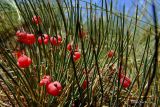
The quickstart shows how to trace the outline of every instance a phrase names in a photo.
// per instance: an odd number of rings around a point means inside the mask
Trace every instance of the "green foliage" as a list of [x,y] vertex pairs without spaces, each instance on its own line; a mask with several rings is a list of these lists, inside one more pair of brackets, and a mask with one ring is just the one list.
[[[75,0],[75,2],[68,0],[52,2],[43,0],[38,0],[34,1],[30,0],[25,0],[21,2],[14,0],[17,7],[16,11],[17,17],[11,18],[12,14],[6,13],[5,12],[6,20],[3,20],[3,24],[8,23],[13,27],[14,35],[17,30],[16,23],[25,23],[18,27],[19,29],[36,35],[36,43],[32,45],[28,45],[14,41],[13,44],[26,51],[24,53],[32,59],[32,64],[27,68],[23,69],[18,67],[17,63],[17,59],[13,54],[13,50],[12,45],[6,46],[3,38],[1,38],[0,49],[0,68],[1,66],[0,77],[2,84],[0,81],[0,88],[7,97],[10,105],[15,106],[39,107],[52,106],[58,106],[62,107],[67,106],[71,107],[74,104],[82,107],[85,106],[107,106],[116,107],[124,105],[143,105],[145,100],[148,105],[150,101],[152,105],[158,105],[159,99],[159,86],[157,83],[159,79],[156,77],[157,63],[154,67],[158,55],[155,55],[157,48],[154,48],[154,41],[156,44],[154,37],[158,38],[156,30],[158,28],[153,28],[156,24],[152,25],[152,24],[145,23],[151,29],[140,27],[140,19],[138,19],[138,6],[134,17],[129,20],[124,10],[122,13],[115,14],[112,7],[112,1],[109,5],[106,0],[101,0],[106,4],[99,7],[91,3],[86,3],[86,17],[83,16],[82,12],[82,8],[79,4],[80,0]],[[56,97],[47,94],[45,87],[40,87],[39,83],[44,75],[50,75],[54,81],[59,81],[63,88],[60,95]],[[62,36],[63,43],[58,46],[54,46],[49,43],[46,46],[43,42],[41,46],[38,42],[38,37],[42,37],[42,34],[47,34],[52,37],[58,34]],[[128,88],[124,88],[121,84],[119,76],[122,73],[131,80],[131,84]],[[81,53],[81,59],[75,62],[72,57],[71,57],[77,44]],[[42,24],[36,25],[32,22],[32,16],[40,16],[42,20]],[[67,43],[73,42],[74,49],[71,53],[67,51]],[[109,50],[114,50],[115,54],[111,59],[107,55]],[[84,80],[87,80],[87,88],[83,90],[82,85]],[[19,17],[19,12],[22,19],[17,22],[13,19]],[[9,35],[9,32],[5,32],[0,35]],[[146,39],[141,42],[141,40],[145,35]],[[154,83],[150,86],[147,84],[153,82]],[[6,26],[0,27],[4,30]],[[99,11],[100,15],[96,15]],[[84,37],[80,37],[84,33]],[[2,9],[4,13],[6,10]],[[123,69],[119,70],[121,66]],[[150,79],[154,76],[153,80]]]

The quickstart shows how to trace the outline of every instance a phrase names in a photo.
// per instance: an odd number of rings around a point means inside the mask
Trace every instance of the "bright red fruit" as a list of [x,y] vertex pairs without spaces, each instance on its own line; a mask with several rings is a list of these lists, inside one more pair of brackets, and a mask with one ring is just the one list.
[[23,31],[21,32],[22,31],[17,31],[16,34],[17,37],[17,41],[22,42],[22,43],[30,45],[35,43],[36,40],[34,34],[29,34]]
[[24,32],[17,31],[16,34],[18,43],[19,42],[20,42],[24,43],[26,39],[27,35],[27,33],[23,31]]
[[35,16],[32,18],[32,22],[36,24],[37,24],[37,25],[42,23],[42,21],[40,17],[41,16]]
[[41,44],[42,44],[42,39],[44,43],[44,44],[48,44],[49,36],[46,34],[44,34],[44,37],[38,37],[38,43]]
[[39,84],[40,86],[47,85],[51,82],[51,77],[48,75],[44,75]]
[[71,43],[68,43],[67,48],[68,51],[71,51],[72,50],[72,46]]
[[130,86],[131,82],[131,80],[122,73],[121,73],[123,70],[123,66],[120,66],[118,70],[118,78],[120,79],[120,83],[124,88],[128,88]]
[[26,40],[25,38],[24,43],[29,45],[34,44],[36,40],[34,34],[27,34],[26,36]]
[[73,60],[76,61],[80,59],[81,55],[81,53],[77,51],[75,51],[73,55]]
[[108,51],[107,56],[108,54],[108,58],[112,58],[114,56],[115,52],[113,50],[109,50],[111,51]]
[[[51,37],[50,40],[51,44],[57,46],[61,44],[62,42],[62,38],[59,34],[57,37]],[[58,37],[58,41],[57,39]]]
[[46,89],[49,95],[50,94],[54,96],[58,96],[60,93],[62,89],[62,88],[61,84],[57,81],[49,83],[46,87]]
[[82,85],[82,89],[85,90],[87,87],[87,80],[84,80]]
[[[72,43],[68,43],[67,48],[68,51],[71,51],[73,47]],[[78,45],[76,45],[75,51],[78,51]]]
[[31,63],[32,62],[30,58],[25,55],[21,55],[18,59],[17,64],[20,68],[24,68],[29,67],[29,66]]
[[57,88],[60,92],[62,90],[62,86],[61,85],[58,81],[54,81],[53,83]]
[[128,88],[130,86],[131,82],[131,80],[127,77],[123,75],[121,75],[120,82],[121,84],[124,88]]

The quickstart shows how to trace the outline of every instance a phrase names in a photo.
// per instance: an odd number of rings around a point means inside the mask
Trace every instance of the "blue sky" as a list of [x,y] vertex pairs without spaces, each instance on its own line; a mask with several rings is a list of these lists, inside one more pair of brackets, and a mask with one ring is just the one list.
[[[132,16],[134,15],[136,10],[136,6],[138,5],[139,9],[139,14],[140,16],[142,14],[142,10],[145,10],[146,14],[145,12],[145,15],[142,19],[146,21],[149,21],[152,16],[152,13],[151,0],[112,0],[113,2],[114,11],[122,12],[123,11],[123,7],[125,4],[125,10],[127,14],[128,12],[128,15]],[[159,19],[160,17],[160,11],[159,12],[158,10],[160,10],[160,4],[160,0],[154,0],[156,5],[157,5],[156,8],[157,6],[157,12]],[[102,0],[92,0],[93,3],[95,3],[100,6],[102,2]],[[84,1],[90,2],[90,0],[81,0]],[[106,0],[110,3],[111,0]],[[85,3],[81,2],[82,3],[82,7]],[[143,12],[144,14],[144,11]]]

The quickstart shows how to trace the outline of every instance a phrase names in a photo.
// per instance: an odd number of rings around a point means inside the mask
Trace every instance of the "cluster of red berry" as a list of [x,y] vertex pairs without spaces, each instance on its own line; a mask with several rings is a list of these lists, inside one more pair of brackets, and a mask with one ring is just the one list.
[[130,86],[131,82],[131,80],[122,73],[124,71],[122,66],[118,68],[120,69],[117,71],[119,71],[118,75],[119,81],[120,79],[120,83],[124,88],[128,88]]
[[[52,95],[54,96],[58,96],[60,93],[62,89],[62,88],[61,84],[57,81],[51,82],[51,77],[47,75],[47,76],[45,75],[40,82],[40,86],[46,85],[44,86],[46,86],[47,93]],[[36,38],[34,34],[27,33],[24,31],[20,31],[20,30],[16,32],[17,40],[18,42],[23,43],[27,45],[31,45],[35,43],[36,42]],[[62,43],[62,38],[59,34],[53,37],[48,36],[50,35],[44,34],[43,35],[38,37],[38,43],[41,45],[43,42],[46,46],[50,40],[51,45],[58,46]],[[17,64],[20,68],[25,68],[29,67],[29,66],[32,62],[31,58],[30,58],[25,55],[24,56],[24,52],[19,51],[17,55],[18,59]],[[73,51],[73,56],[72,56],[74,61],[80,60],[81,54],[78,48],[78,45],[76,45],[74,51],[73,48],[73,43],[68,43],[67,47],[66,47],[70,54],[71,55]],[[125,88],[127,88],[129,87],[131,83],[130,79],[125,76],[126,75],[120,74],[119,76],[121,85]],[[37,25],[42,23],[42,21],[40,17],[38,16],[34,16],[32,19],[33,23]],[[112,58],[115,54],[116,53],[112,50],[109,50],[107,56],[109,57],[107,58]],[[85,80],[84,79],[82,86],[83,89],[86,89],[87,85],[87,81]],[[80,32],[80,38],[84,37],[84,35],[87,35],[84,32]]]
[[16,33],[17,39],[17,41],[28,45],[31,45],[35,43],[36,39],[34,34],[30,34],[25,32],[26,31],[22,31],[18,30]]
[[60,35],[54,36],[56,37],[51,37],[46,34],[44,34],[42,38],[41,36],[39,37],[38,38],[38,43],[40,44],[45,43],[43,44],[48,44],[49,39],[51,43],[51,44],[55,46],[59,46],[62,42],[62,37]]
[[[58,81],[52,82],[51,81],[51,77],[49,76],[44,76],[40,82],[40,86],[45,85],[46,87],[47,92],[52,95],[55,96],[59,95],[61,89],[62,89],[61,85]],[[31,45],[35,43],[36,42],[36,38],[34,34],[30,34],[24,31],[21,31],[19,29],[16,33],[18,43],[19,42],[27,45]],[[62,43],[62,37],[59,35],[58,35],[54,37],[50,37],[50,36],[46,34],[42,34],[44,35],[38,37],[38,43],[41,45],[43,42],[46,46],[50,40],[51,45],[58,46]],[[18,59],[17,61],[17,65],[21,68],[25,68],[29,67],[32,62],[31,58],[27,57],[24,52],[23,52],[20,50],[21,51],[17,51],[16,55]],[[80,59],[81,55],[81,54],[78,50],[78,45],[76,45],[76,48],[73,54],[73,60],[76,61]],[[41,24],[42,22],[41,18],[39,16],[35,16],[32,18],[32,22],[37,25]],[[70,54],[73,49],[73,47],[71,43],[70,42],[67,46],[68,51],[70,51]]]
[[46,87],[46,89],[47,93],[54,96],[58,96],[60,93],[62,89],[62,88],[61,84],[57,81],[51,82],[51,77],[47,75],[43,76],[43,77],[40,82],[39,85],[41,86],[45,85]]
[[[26,31],[19,31],[19,29],[16,33],[17,39],[17,41],[28,45],[31,45],[35,43],[36,39],[34,34],[30,34],[25,32]],[[51,43],[51,44],[55,46],[57,46],[61,44],[62,42],[62,38],[59,34],[56,38],[56,36],[54,37],[50,37],[46,34],[44,34],[42,38],[41,36],[39,37],[38,38],[38,43],[41,44],[42,44],[43,41],[44,44],[48,44],[49,38]]]
[[121,74],[119,75],[120,83],[124,88],[128,88],[130,86],[131,82],[131,80],[123,74]]
[[48,44],[49,38],[50,37],[46,34],[44,34],[42,38],[41,36],[39,37],[38,38],[38,43],[40,44],[45,43],[43,44]]
[[[78,45],[76,45],[76,47],[73,53],[73,60],[76,61],[80,59],[81,55],[80,51],[79,53]],[[67,49],[70,53],[70,55],[73,49],[73,45],[74,44],[70,43],[67,45]]]
[[[120,83],[124,88],[128,88],[130,86],[131,82],[131,80],[123,74],[121,73],[119,74],[118,75],[119,80],[120,78]],[[109,50],[107,54],[108,58],[112,58],[115,54],[114,50]],[[123,70],[121,66],[119,69],[119,72],[123,72]],[[112,69],[112,73],[115,73],[113,71]],[[111,68],[114,66],[113,64]]]
[[32,18],[32,22],[37,25],[42,23],[42,21],[40,17],[41,16],[35,16]]
[[[57,81],[53,82],[51,82],[51,77],[45,75],[40,82],[40,86],[45,85],[46,87],[46,91],[47,89],[48,94],[55,96],[59,95],[60,91],[61,93],[62,88],[61,84]],[[34,34],[30,34],[24,31],[22,31],[18,30],[16,33],[18,43],[19,42],[27,45],[31,45],[35,43],[36,42],[36,38]],[[31,58],[26,56],[24,51],[22,50],[20,50],[16,52],[16,57],[18,58],[17,63],[17,65],[21,68],[25,68],[29,67],[32,62]],[[54,36],[56,37],[51,37],[46,34],[41,35],[43,36],[38,37],[38,42],[41,46],[42,43],[47,44],[48,44],[48,43],[50,39],[51,44],[55,46],[57,46],[61,44],[62,42],[62,37],[60,35]],[[39,16],[35,16],[32,18],[32,22],[37,25],[42,23],[42,21],[40,17]]]
[[[29,45],[31,45],[35,43],[36,39],[34,34],[30,34],[25,32],[26,31],[18,31],[16,32],[17,40],[18,42],[23,43]],[[30,58],[25,55],[24,56],[24,52],[20,51],[17,52],[17,57],[18,59],[17,64],[20,68],[24,68],[29,67],[29,66],[32,62],[31,58]]]

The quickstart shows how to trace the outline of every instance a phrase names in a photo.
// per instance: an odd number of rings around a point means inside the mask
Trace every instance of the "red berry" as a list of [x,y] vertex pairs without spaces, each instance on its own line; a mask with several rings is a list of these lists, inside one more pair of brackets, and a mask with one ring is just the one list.
[[58,90],[54,85],[55,84],[51,83],[47,86],[47,90],[48,94],[50,94],[54,96],[58,96],[59,95],[59,91]]
[[48,44],[48,39],[44,39],[44,44]]
[[131,80],[127,77],[123,75],[121,75],[120,80],[121,85],[125,88],[128,88],[130,86],[131,82]]
[[71,51],[72,47],[71,43],[68,43],[67,48],[68,51]]
[[23,31],[24,32],[17,31],[16,33],[17,39],[18,41],[23,43],[26,44],[30,45],[35,43],[36,40],[34,34],[27,34],[27,33]]
[[20,68],[24,68],[29,67],[29,66],[31,63],[32,62],[30,58],[25,55],[23,55],[19,57],[18,60],[17,64]]
[[[68,51],[71,51],[73,47],[72,43],[68,43],[67,48]],[[78,51],[78,45],[76,45],[75,51]]]
[[30,45],[35,43],[36,40],[34,34],[27,34],[26,41],[25,39],[25,44],[26,44]]
[[81,53],[77,51],[75,51],[73,55],[73,60],[76,61],[80,59],[81,55]]
[[44,38],[47,39],[49,39],[49,36],[46,34],[44,34]]
[[120,72],[123,72],[123,66],[120,66],[118,70],[118,78],[120,79],[120,83],[124,88],[128,88],[130,86],[131,82],[131,80],[122,73]]
[[107,53],[108,57],[108,58],[112,58],[114,55],[115,54],[113,50],[108,51],[108,55]]
[[38,43],[41,44],[42,44],[42,40],[41,37],[38,37]]
[[82,89],[85,90],[87,87],[87,80],[84,80],[82,85]]
[[25,32],[19,32],[19,30],[16,34],[17,37],[17,41],[24,43],[26,39],[27,35],[27,33]]
[[43,76],[43,77],[40,82],[39,85],[41,86],[49,84],[51,81],[51,77],[47,75]]
[[57,81],[55,81],[53,82],[55,86],[56,86],[59,91],[63,90],[62,89],[62,88],[61,84]]
[[[51,37],[50,40],[51,44],[57,46],[61,44],[62,42],[62,38],[59,34],[57,37]],[[58,37],[58,41],[57,39]]]
[[50,94],[54,96],[58,96],[60,93],[62,89],[62,88],[61,84],[57,81],[49,83],[46,87],[46,89],[49,95]]
[[44,34],[44,37],[38,37],[38,43],[41,44],[42,44],[42,39],[44,43],[44,44],[48,44],[49,36],[46,34]]
[[42,23],[42,21],[40,17],[41,16],[35,16],[32,18],[32,22],[36,24],[37,24],[37,25]]

